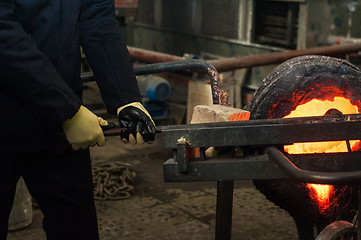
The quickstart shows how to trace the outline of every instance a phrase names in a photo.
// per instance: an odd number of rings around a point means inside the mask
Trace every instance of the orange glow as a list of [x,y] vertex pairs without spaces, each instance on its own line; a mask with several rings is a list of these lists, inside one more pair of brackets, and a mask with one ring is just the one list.
[[330,197],[333,195],[334,189],[332,185],[318,184],[307,184],[306,186],[310,192],[311,193],[311,197],[318,201],[319,208],[320,212],[324,212],[330,205]]
[[[335,97],[333,101],[325,100],[320,100],[314,99],[309,102],[305,104],[300,105],[293,111],[288,115],[283,118],[297,117],[320,116],[324,115],[329,109],[337,109],[344,114],[352,114],[359,113],[358,109],[355,105],[351,104],[350,100],[342,97]],[[292,145],[283,146],[285,151],[291,154],[314,153],[321,153],[348,152],[346,141],[334,141],[330,142],[323,142],[301,143],[296,143]],[[318,201],[320,212],[324,212],[330,205],[330,198],[333,194],[334,190],[332,185],[312,184],[307,184],[307,187],[310,192],[310,196]],[[354,140],[350,142],[351,150],[356,150],[359,145],[360,140]]]
[[[301,117],[316,116],[321,116],[325,114],[328,110],[333,108],[338,110],[345,114],[354,114],[359,112],[356,106],[351,104],[350,100],[342,97],[335,97],[334,101],[322,100],[314,99],[307,103],[299,106],[293,111],[288,115],[283,118]],[[289,153],[295,154],[310,153],[321,153],[344,152],[348,152],[347,148],[346,141],[330,141],[332,142],[302,143],[296,143],[292,145],[288,145],[284,146],[285,151]],[[350,141],[351,149],[354,150],[354,148],[358,146],[358,140],[354,141]]]

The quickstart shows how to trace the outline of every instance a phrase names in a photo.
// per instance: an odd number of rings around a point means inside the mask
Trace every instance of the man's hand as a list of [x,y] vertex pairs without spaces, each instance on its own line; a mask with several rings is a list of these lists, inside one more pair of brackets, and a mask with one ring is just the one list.
[[150,115],[141,103],[137,102],[133,102],[122,107],[118,108],[117,113],[119,122],[121,127],[127,130],[122,130],[120,136],[123,142],[126,143],[130,142],[132,144],[140,143],[141,145],[145,142],[150,143],[155,140],[155,125]]
[[77,113],[70,119],[64,121],[63,125],[62,125],[66,138],[72,146],[73,150],[77,150],[80,148],[84,149],[88,147],[97,145],[101,146],[105,145],[105,140],[102,129],[101,129],[100,125],[103,124],[103,119],[98,117],[86,108],[83,106],[81,106]]

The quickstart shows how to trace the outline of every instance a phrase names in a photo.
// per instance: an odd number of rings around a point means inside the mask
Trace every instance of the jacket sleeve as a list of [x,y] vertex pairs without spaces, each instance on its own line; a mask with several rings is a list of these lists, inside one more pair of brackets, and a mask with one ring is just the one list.
[[116,109],[125,104],[136,101],[141,101],[140,95],[128,49],[122,36],[120,27],[115,15],[114,0],[82,0],[82,9],[80,17],[80,39],[84,52],[93,71],[101,92],[103,100],[109,113],[115,113]]
[[3,94],[8,94],[18,99],[23,105],[46,129],[50,130],[59,129],[63,121],[73,116],[80,106],[80,100],[72,90],[66,84],[50,61],[41,52],[38,48],[36,42],[26,33],[21,24],[18,22],[14,13],[15,8],[13,0],[1,0],[0,5],[0,90]]

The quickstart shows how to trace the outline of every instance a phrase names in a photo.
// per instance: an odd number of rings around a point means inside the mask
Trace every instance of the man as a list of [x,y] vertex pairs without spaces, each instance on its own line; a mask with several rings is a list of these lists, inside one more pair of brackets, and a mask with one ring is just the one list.
[[117,115],[121,126],[128,128],[121,133],[121,137],[124,142],[139,143],[154,141],[155,126],[148,113],[141,104],[141,100],[128,52],[121,35],[115,15],[114,0],[0,0],[0,185],[0,240],[6,239],[8,219],[13,201],[17,181],[22,175],[27,185],[30,193],[37,202],[44,215],[43,226],[49,240],[99,239],[93,197],[90,160],[88,146],[105,145],[99,118],[81,104],[82,84],[80,78],[80,45],[84,51],[96,77],[107,111]]

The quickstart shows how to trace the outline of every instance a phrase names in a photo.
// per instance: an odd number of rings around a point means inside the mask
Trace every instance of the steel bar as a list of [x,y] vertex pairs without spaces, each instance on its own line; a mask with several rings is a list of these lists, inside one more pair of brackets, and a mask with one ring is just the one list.
[[278,166],[288,174],[290,178],[293,178],[300,181],[309,183],[328,184],[344,184],[359,183],[361,180],[361,170],[345,172],[325,172],[304,170],[299,168],[288,159],[280,150],[275,147],[267,147],[266,152],[270,159],[274,161]]
[[233,180],[221,180],[217,182],[217,198],[216,219],[215,236],[215,240],[231,240],[232,217],[233,196],[234,182]]
[[178,164],[180,173],[186,173],[188,164],[187,161],[188,161],[187,156],[187,149],[189,146],[188,142],[184,139],[182,140],[178,140],[177,146],[176,157]]
[[[219,75],[216,69],[212,65],[207,62],[202,60],[198,60],[194,59],[195,60],[185,60],[169,62],[161,63],[148,64],[134,67],[134,71],[137,76],[158,73],[166,72],[189,71],[201,71],[207,73],[210,79],[211,84],[212,96],[214,105],[219,103],[220,84],[220,80]],[[85,72],[87,73],[82,73],[81,78],[83,82],[87,82],[94,81],[93,73],[89,72]]]
[[278,168],[273,162],[269,160],[266,154],[255,156],[249,156],[245,158],[237,159],[215,159],[203,161],[189,161],[187,169],[187,173],[181,173],[179,170],[180,167],[177,161],[170,159],[163,164],[163,176],[165,182],[190,182],[213,181],[236,180],[266,179],[278,179],[289,178],[288,175]]
[[176,148],[176,143],[179,138],[184,137],[190,142],[192,147],[229,146],[254,146],[285,145],[292,144],[296,142],[337,141],[344,140],[354,140],[361,139],[361,114],[345,115],[340,118],[335,118],[330,116],[277,119],[250,120],[246,121],[196,124],[168,126],[162,129],[163,146],[166,148]]
[[[237,69],[245,68],[275,64],[281,63],[292,58],[305,55],[321,55],[337,57],[347,54],[354,53],[361,51],[361,43],[354,44],[339,45],[316,47],[312,48],[269,53],[247,56],[241,56],[216,60],[211,60],[207,62],[214,66],[217,70],[219,72],[229,71]],[[128,47],[129,52],[132,58],[151,63],[173,61],[177,61],[183,59],[182,57],[146,50],[143,50],[138,48]]]
[[338,57],[349,53],[353,53],[361,51],[361,44],[352,44],[348,45],[339,45],[319,47],[312,48],[306,49],[285,51],[281,52],[269,53],[242,57],[228,58],[222,59],[209,61],[219,72],[232,70],[236,69],[275,64],[281,63],[292,58],[300,56],[309,55],[321,55]]
[[[126,128],[115,127],[115,128],[108,129],[104,130],[103,131],[104,136],[108,137],[109,136],[120,136],[122,130],[126,130]],[[158,133],[161,133],[161,128],[156,127],[156,131],[154,132]]]
[[184,60],[184,58],[182,57],[177,56],[158,52],[138,48],[134,47],[128,47],[128,50],[130,55],[132,59],[136,60],[140,60],[144,62],[153,63],[165,62],[176,61]]
[[190,71],[202,71],[208,74],[211,82],[212,96],[213,100],[213,104],[219,104],[220,80],[219,75],[216,69],[212,65],[205,61],[201,60],[197,60],[184,60],[171,62],[154,64],[150,64],[134,67],[135,75],[141,75],[157,73],[164,72]]
[[[314,126],[316,128],[320,127],[324,128],[332,125],[336,127],[333,131],[341,132],[338,136],[336,140],[340,140],[342,136],[349,136],[350,140],[356,136],[358,137],[357,131],[352,131],[354,132],[350,135],[341,134],[343,130],[350,128],[346,125],[350,124],[358,128],[353,129],[357,130],[361,124],[361,114],[352,114],[339,117],[326,116],[310,117],[272,119],[252,120],[236,122],[211,123],[197,124],[188,124],[176,125],[160,126],[156,127],[156,133],[160,133],[164,132],[167,136],[166,139],[174,139],[174,143],[167,141],[165,147],[168,148],[172,148],[176,146],[177,136],[183,135],[186,133],[200,132],[201,134],[218,134],[218,132],[227,131],[231,131],[244,130],[256,133],[258,131],[267,131],[268,127],[271,132],[280,132],[282,128],[287,131],[298,127],[301,128],[306,127],[306,130],[313,130]],[[262,142],[254,143],[255,140],[249,140],[254,144],[259,145],[264,141],[269,140],[271,145],[277,144],[281,144],[280,141],[285,142],[283,145],[291,143],[287,140],[268,139],[268,135],[261,136]],[[104,130],[104,136],[120,136],[120,131],[124,128],[115,127],[115,125],[110,128]],[[294,136],[295,139],[306,138],[310,141],[316,141],[318,138],[306,136]],[[327,134],[322,137],[333,138],[338,134],[331,132],[329,137]],[[304,129],[302,129],[302,133],[304,133]],[[210,138],[206,135],[205,138]],[[346,123],[345,127],[343,123]],[[209,147],[210,145],[203,147]],[[218,135],[223,136],[224,134]],[[194,147],[195,142],[193,144]]]
[[[227,158],[209,159],[205,161],[191,160],[188,164],[187,173],[179,173],[179,163],[173,159],[170,159],[163,164],[164,180],[167,182],[184,182],[207,181],[232,180],[257,180],[261,179],[265,180],[270,179],[279,179],[290,178],[290,175],[271,160],[267,154],[262,154],[258,155],[249,155],[239,158]],[[337,171],[347,171],[354,170],[360,164],[361,154],[360,152],[355,152],[351,153],[335,153],[313,154],[286,155],[295,166],[307,166],[307,170],[327,172],[335,172],[335,170],[330,163],[338,162]]]
[[361,186],[359,183],[358,185],[358,205],[357,222],[357,240],[361,240],[361,215],[360,217],[361,211],[360,213],[361,209]]

